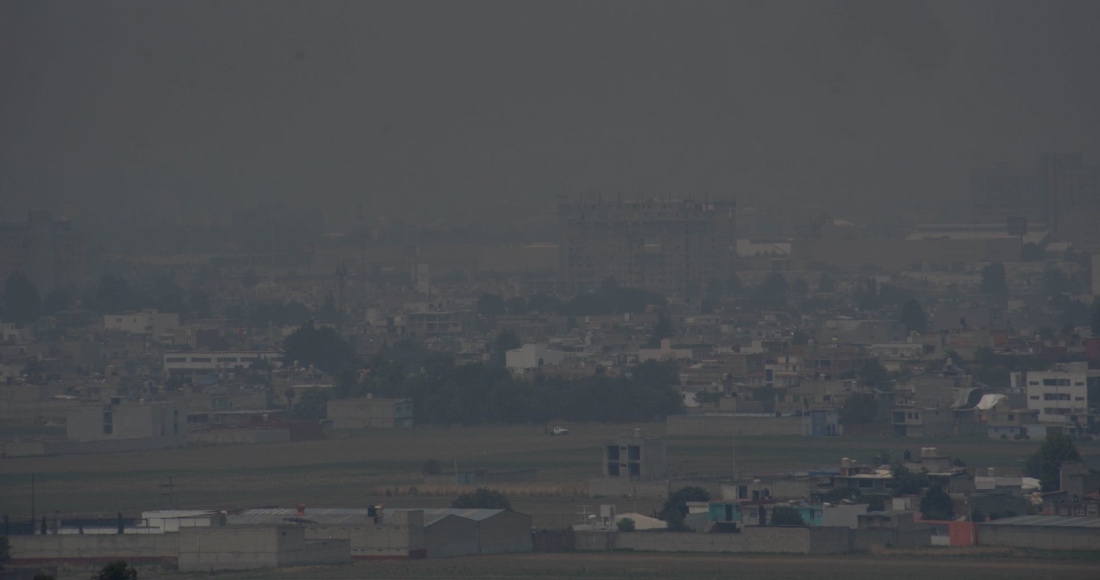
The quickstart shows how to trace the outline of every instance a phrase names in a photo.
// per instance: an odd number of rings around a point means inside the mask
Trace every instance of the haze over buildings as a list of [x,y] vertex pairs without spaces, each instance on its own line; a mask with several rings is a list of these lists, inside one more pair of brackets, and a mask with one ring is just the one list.
[[1047,149],[1098,153],[1100,87],[1094,60],[1100,41],[1089,27],[1100,18],[1100,4],[1087,1],[876,2],[867,0],[760,2],[468,2],[454,3],[253,1],[156,3],[126,0],[80,4],[19,0],[0,5],[0,78],[6,79],[0,109],[0,218],[18,221],[30,209],[48,208],[90,220],[213,220],[237,206],[306,200],[324,210],[330,227],[343,230],[361,203],[368,215],[461,221],[495,218],[524,219],[535,208],[552,209],[557,195],[599,192],[607,196],[732,195],[745,209],[763,203],[822,204],[827,210],[922,206],[931,201],[964,210],[968,171],[1003,161],[1024,165]]

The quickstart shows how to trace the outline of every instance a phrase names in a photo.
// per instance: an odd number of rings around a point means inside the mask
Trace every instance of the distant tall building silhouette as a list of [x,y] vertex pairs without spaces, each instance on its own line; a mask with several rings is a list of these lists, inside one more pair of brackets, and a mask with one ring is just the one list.
[[84,235],[73,229],[71,223],[66,220],[56,220],[50,211],[37,211],[29,213],[27,223],[10,223],[0,224],[0,286],[12,274],[23,273],[35,284],[41,296],[57,288],[84,289],[89,282],[90,273],[89,268],[90,252],[88,243]]
[[666,200],[610,201],[585,199],[581,200],[562,200],[559,207],[562,288],[565,293],[577,293],[597,289],[605,280],[612,279],[622,286],[636,287],[668,295],[700,295],[710,284],[724,284],[731,274],[735,255],[735,203],[731,201]]
[[974,216],[977,221],[1003,223],[1007,218],[1021,216],[1033,222],[1046,222],[1046,204],[1040,184],[1040,180],[1034,167],[1016,167],[1002,165],[991,169],[978,169],[971,171],[969,189]]
[[1100,167],[1084,165],[1082,153],[1047,153],[1040,156],[1037,167],[1029,168],[1002,166],[990,169],[979,169],[971,172],[970,187],[971,204],[977,221],[1004,222],[1007,218],[1024,217],[1033,222],[1045,223],[1048,229],[1063,241],[1070,242],[1083,249],[1100,249]]
[[1080,153],[1052,153],[1041,156],[1038,174],[1046,202],[1048,221],[1051,231],[1064,241],[1070,242],[1083,249],[1100,250],[1100,168],[1086,166]]

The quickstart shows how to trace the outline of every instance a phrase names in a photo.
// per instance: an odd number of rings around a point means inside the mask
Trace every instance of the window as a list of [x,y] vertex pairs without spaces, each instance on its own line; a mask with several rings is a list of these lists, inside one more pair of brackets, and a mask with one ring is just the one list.
[[1032,395],[1028,398],[1031,400],[1039,400],[1039,395]]
[[209,357],[192,357],[189,362],[196,363],[207,363],[211,362],[212,359]]

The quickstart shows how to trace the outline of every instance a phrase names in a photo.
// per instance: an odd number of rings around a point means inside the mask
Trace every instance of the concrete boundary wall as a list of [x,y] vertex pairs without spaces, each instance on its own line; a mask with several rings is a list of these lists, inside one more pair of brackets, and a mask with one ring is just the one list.
[[1078,550],[1093,551],[1100,550],[1100,528],[1059,528],[1051,526],[1018,526],[978,524],[978,544],[984,546],[1003,546],[1047,550]]
[[666,419],[666,436],[713,436],[730,437],[739,435],[748,436],[802,436],[803,417],[784,417],[729,415],[672,415]]
[[51,562],[90,563],[111,561],[121,559],[134,562],[176,562],[179,551],[178,534],[91,534],[87,535],[73,534],[55,535],[9,536],[13,565],[34,564]]
[[778,553],[821,554],[846,553],[850,551],[850,531],[846,528],[772,527],[746,528],[741,533],[729,534],[650,532],[577,532],[575,546],[578,551],[597,551],[624,550],[662,552]]
[[291,441],[290,431],[286,429],[213,429],[215,430],[191,432],[188,437],[189,443],[196,445],[222,445],[279,443]]

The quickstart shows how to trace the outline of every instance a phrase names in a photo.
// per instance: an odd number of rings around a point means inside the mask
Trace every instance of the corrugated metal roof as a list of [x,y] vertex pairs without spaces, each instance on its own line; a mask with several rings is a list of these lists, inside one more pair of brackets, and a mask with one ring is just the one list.
[[1036,515],[1034,516],[1019,516],[1001,519],[983,523],[980,525],[1007,526],[1031,526],[1054,527],[1089,528],[1100,529],[1100,518],[1090,517],[1048,516]]

